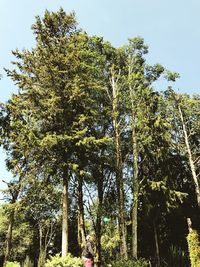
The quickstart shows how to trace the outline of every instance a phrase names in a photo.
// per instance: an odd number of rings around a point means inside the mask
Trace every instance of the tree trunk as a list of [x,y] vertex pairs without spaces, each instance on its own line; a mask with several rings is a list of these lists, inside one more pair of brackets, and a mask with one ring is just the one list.
[[131,117],[132,139],[132,147],[133,163],[133,167],[132,186],[132,213],[132,258],[137,259],[137,250],[138,250],[137,246],[137,242],[138,214],[138,200],[139,190],[138,171],[138,151],[137,147],[136,128],[136,113],[134,103],[134,92],[132,87],[130,85],[129,89],[130,91],[131,107],[132,119]]
[[39,223],[39,253],[38,266],[41,267],[43,262],[43,249],[42,242],[43,236],[42,227]]
[[43,231],[42,226],[43,225],[39,224],[39,252],[38,263],[38,267],[43,267],[45,263],[46,257],[45,249],[43,245]]
[[62,257],[65,257],[67,255],[68,251],[68,182],[67,171],[65,170],[63,174],[63,211],[62,228]]
[[[118,107],[119,103],[119,93],[117,83],[115,80],[114,73],[112,72],[111,82],[112,88],[112,101],[113,115],[114,137],[115,142],[116,168],[116,183],[117,187],[118,203],[118,211],[119,215],[118,218],[119,227],[120,247],[120,252],[121,258],[126,259],[128,258],[127,252],[126,229],[125,215],[124,208],[124,195],[123,174],[123,166],[122,159],[121,146],[120,129],[120,125],[118,116],[119,112]],[[120,74],[119,72],[117,79],[118,80]]]
[[50,224],[51,225],[42,225],[42,223],[39,223],[39,252],[38,267],[43,267],[45,264],[47,256],[47,252],[48,246],[49,246],[53,236],[54,230],[53,232],[53,228],[54,224],[52,220]]
[[84,216],[83,198],[82,185],[82,177],[79,177],[78,182],[79,183],[78,186],[78,242],[80,250],[80,256],[83,248],[85,244],[85,233]]
[[123,182],[122,177],[123,179],[122,169],[122,165],[121,152],[118,140],[118,136],[115,137],[117,137],[116,140],[116,173],[117,189],[118,199],[118,206],[119,218],[118,216],[119,222],[119,226],[120,246],[120,251],[121,257],[126,259],[128,258],[127,253],[126,231],[126,226],[124,210],[124,197]]
[[136,140],[135,127],[133,127],[132,132],[133,151],[133,168],[132,187],[132,192],[133,196],[132,203],[132,257],[135,259],[137,259],[137,249],[138,251],[137,244],[137,237],[138,219],[138,200],[139,190],[138,171],[138,158],[137,145]]
[[189,138],[187,132],[186,127],[183,116],[181,108],[179,104],[178,103],[178,108],[182,124],[182,126],[184,134],[184,138],[188,154],[190,167],[193,179],[193,180],[195,187],[195,191],[198,205],[200,208],[200,189],[197,177],[194,161],[192,157],[192,154],[189,142]]
[[98,267],[102,266],[101,265],[101,229],[102,216],[103,198],[103,170],[99,172],[97,176],[99,178],[97,179],[98,203],[97,217],[96,226],[96,262],[95,266]]
[[14,221],[14,209],[12,209],[9,217],[9,222],[7,234],[6,239],[6,249],[5,253],[4,264],[3,266],[6,266],[6,264],[9,259],[11,249],[12,241],[12,232]]
[[158,235],[155,221],[153,221],[154,236],[155,240],[156,255],[156,257],[157,267],[160,267],[160,255],[159,248]]
[[11,208],[11,210],[9,218],[9,223],[6,238],[6,248],[5,253],[4,262],[3,266],[6,266],[6,264],[9,259],[10,254],[11,250],[12,242],[12,231],[14,223],[15,209],[16,202],[20,191],[20,183],[21,177],[19,180],[19,185],[15,187],[9,185],[9,182],[8,185],[9,191],[12,198],[11,203],[11,205],[14,205]]

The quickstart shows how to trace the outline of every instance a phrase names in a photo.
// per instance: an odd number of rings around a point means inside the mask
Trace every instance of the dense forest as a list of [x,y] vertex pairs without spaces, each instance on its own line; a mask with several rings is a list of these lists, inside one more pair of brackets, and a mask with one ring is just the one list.
[[[36,266],[43,267],[51,257],[64,258],[71,254],[71,260],[80,258],[85,242],[85,236],[89,233],[95,238],[95,266],[109,266],[198,267],[200,248],[198,241],[198,234],[200,230],[200,189],[199,184],[200,162],[200,95],[188,95],[175,92],[173,85],[180,76],[176,73],[168,70],[160,64],[149,65],[145,59],[149,49],[141,37],[130,38],[125,45],[117,48],[99,36],[90,36],[79,27],[74,13],[68,14],[62,8],[57,12],[46,11],[43,17],[37,16],[32,28],[35,38],[34,48],[11,51],[15,57],[12,69],[6,69],[7,76],[12,79],[18,90],[6,103],[0,103],[0,144],[6,152],[8,169],[13,175],[13,179],[7,182],[7,189],[3,191],[4,202],[0,207],[0,259],[2,266],[15,261],[26,267]],[[165,90],[158,90],[157,81],[168,83]],[[54,265],[45,266],[82,266],[77,264],[65,265]],[[193,234],[194,238],[191,242],[189,234]]]

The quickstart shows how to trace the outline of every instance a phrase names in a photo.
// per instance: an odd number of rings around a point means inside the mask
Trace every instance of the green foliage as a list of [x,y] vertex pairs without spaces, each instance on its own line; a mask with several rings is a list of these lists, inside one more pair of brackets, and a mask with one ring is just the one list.
[[169,261],[168,263],[170,267],[175,267],[179,266],[179,265],[183,267],[187,266],[187,257],[186,252],[179,247],[177,247],[173,245],[171,245],[169,249]]
[[102,250],[104,261],[104,262],[110,260],[115,259],[119,249],[119,241],[120,241],[117,227],[116,226],[113,230],[111,227],[111,224],[105,226],[105,232],[102,236],[101,238]]
[[12,257],[15,259],[23,259],[32,241],[32,237],[33,233],[31,229],[30,230],[30,225],[26,222],[23,221],[21,217],[20,220],[17,220],[14,226],[13,233],[13,243],[12,241],[13,246],[12,253]]
[[168,71],[166,71],[166,73],[165,78],[169,81],[175,82],[176,80],[176,79],[180,78],[180,77],[179,73]]
[[137,260],[123,260],[113,261],[111,264],[112,267],[148,267],[149,265],[149,263],[144,259],[139,259]]
[[178,202],[180,202],[182,203],[187,196],[187,194],[185,193],[174,190],[171,190],[166,184],[166,178],[162,178],[164,179],[161,181],[149,181],[150,189],[151,187],[152,191],[158,191],[162,192],[165,197],[166,201],[165,201],[167,210],[168,209],[170,208],[174,208],[177,206]]
[[30,258],[28,257],[30,256],[26,256],[26,257],[22,265],[24,267],[32,267],[34,265]]
[[19,263],[15,261],[13,262],[7,262],[6,267],[20,267],[20,263]]
[[189,250],[189,254],[191,265],[191,267],[196,267],[200,266],[200,246],[199,239],[197,231],[193,230],[191,230],[187,237],[188,246]]
[[82,259],[77,257],[74,257],[70,254],[69,254],[65,257],[60,257],[60,255],[58,254],[55,256],[50,258],[45,265],[45,267],[72,267],[70,266],[77,267],[81,267],[83,264]]
[[[146,258],[153,255],[152,218],[157,228],[161,258],[163,253],[162,249],[169,241],[168,234],[177,218],[168,224],[167,216],[176,209],[182,214],[182,208],[176,204],[184,202],[190,191],[190,182],[187,173],[187,162],[184,158],[185,153],[181,123],[174,109],[175,103],[152,88],[153,83],[163,75],[169,81],[175,81],[179,75],[165,70],[160,64],[147,66],[145,56],[148,52],[148,48],[141,37],[129,39],[128,45],[117,49],[97,36],[91,37],[79,29],[74,14],[67,15],[61,8],[58,12],[51,12],[46,11],[43,18],[36,17],[36,22],[32,27],[36,40],[36,46],[30,50],[14,51],[14,70],[7,70],[8,75],[18,87],[19,94],[13,95],[8,102],[0,106],[0,143],[6,151],[8,156],[7,167],[13,172],[14,176],[22,178],[19,206],[7,205],[7,211],[15,208],[17,217],[13,228],[12,249],[12,260],[24,260],[28,252],[30,259],[38,258],[39,250],[46,253],[39,255],[39,263],[45,259],[49,248],[46,241],[51,240],[49,230],[58,228],[57,219],[61,206],[61,189],[60,185],[67,166],[69,185],[69,223],[73,221],[71,214],[77,215],[77,188],[80,184],[80,197],[84,196],[84,209],[88,201],[89,208],[84,210],[85,215],[90,215],[90,220],[85,216],[85,228],[102,234],[102,262],[116,260],[119,253],[120,240],[116,222],[122,214],[117,212],[116,175],[114,159],[115,153],[113,141],[113,120],[119,128],[120,154],[123,177],[123,185],[125,190],[124,207],[127,229],[127,239],[130,245],[131,236],[130,213],[132,199],[131,190],[135,190],[134,200],[139,203],[138,224],[140,230],[141,220],[145,227],[138,236],[142,246],[140,256]],[[192,98],[178,94],[176,99],[181,107],[188,129],[194,159],[198,164],[199,154],[199,138],[200,130],[199,95]],[[45,266],[82,266],[82,260],[68,255],[65,259],[57,255],[47,262]],[[8,214],[3,214],[0,209],[0,257],[4,252],[3,244],[5,240],[8,223]],[[143,259],[136,261],[115,261],[112,266],[148,266]],[[184,257],[182,249],[171,248],[172,261],[178,265],[179,258]],[[53,237],[53,255],[60,251],[60,235]],[[116,95],[113,99],[116,109],[112,107],[112,77],[115,81]],[[72,233],[74,238],[68,237],[71,248],[75,244],[76,234]],[[40,227],[40,241],[38,235],[38,227]],[[25,217],[20,216],[21,208]],[[145,235],[145,229],[151,235]],[[186,230],[182,233],[183,239]],[[24,263],[25,267],[30,263]],[[89,193],[87,198],[86,189]]]
[[[17,213],[16,214],[16,218],[13,226],[12,237],[12,260],[17,259],[23,259],[32,241],[32,237],[33,233],[28,222],[26,221],[25,220],[24,214],[23,214],[19,212]],[[0,236],[2,241],[6,240],[5,239],[5,236],[7,232],[8,228],[8,216],[7,212],[9,212],[7,203],[2,206],[4,207],[0,207]],[[1,246],[0,244],[0,255],[4,255],[5,250],[4,252],[3,242]]]

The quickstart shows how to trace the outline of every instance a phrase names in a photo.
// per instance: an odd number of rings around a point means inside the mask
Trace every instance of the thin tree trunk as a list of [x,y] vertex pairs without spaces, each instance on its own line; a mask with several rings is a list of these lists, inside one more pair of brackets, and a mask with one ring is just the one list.
[[67,171],[65,170],[63,174],[63,211],[62,228],[62,257],[65,257],[67,255],[68,251],[68,182]]
[[139,156],[137,138],[136,126],[137,116],[137,103],[135,103],[135,87],[132,87],[131,82],[131,76],[133,72],[133,62],[131,58],[129,58],[130,62],[129,61],[128,74],[129,92],[130,96],[131,108],[131,120],[132,140],[132,146],[133,166],[132,187],[132,212],[131,210],[132,216],[132,258],[137,259],[138,255],[137,256],[138,250],[138,239],[137,235],[138,223],[138,206],[139,188],[138,167],[138,160]]
[[116,166],[116,174],[117,186],[118,200],[119,220],[119,226],[120,246],[120,251],[121,257],[126,259],[128,258],[127,253],[126,231],[126,226],[124,210],[124,195],[123,184],[122,175],[123,177],[122,170],[122,165],[121,152],[118,140],[118,136],[116,136]]
[[12,209],[12,210],[9,217],[9,222],[7,234],[6,239],[6,249],[5,253],[4,264],[3,266],[6,266],[6,264],[9,259],[11,250],[12,240],[12,232],[14,221],[14,209]]
[[45,258],[45,255],[43,244],[43,241],[42,243],[43,239],[43,233],[42,226],[43,225],[39,224],[39,252],[38,263],[38,267],[40,267],[44,266],[46,256]]
[[82,177],[79,177],[78,182],[79,183],[78,186],[78,242],[80,250],[80,255],[82,252],[82,248],[84,247],[85,243],[85,233],[84,216],[83,198],[82,185]]
[[42,223],[39,223],[39,254],[38,267],[43,267],[45,264],[47,256],[47,249],[50,244],[51,240],[52,240],[53,234],[54,233],[53,228],[54,224],[52,220],[50,224],[51,225],[49,225],[45,227],[45,225],[42,226]]
[[102,216],[103,198],[103,170],[99,172],[98,173],[97,175],[98,179],[97,179],[98,203],[97,218],[96,225],[96,262],[95,267],[100,267],[101,265],[101,229]]
[[139,190],[138,171],[138,157],[137,144],[136,137],[135,128],[133,125],[132,132],[133,151],[133,168],[132,187],[133,196],[132,205],[132,257],[135,259],[137,259],[137,252],[138,248],[137,241],[137,237],[138,219],[138,200]]
[[193,179],[193,180],[195,187],[195,191],[198,205],[200,208],[200,189],[197,177],[194,161],[192,157],[192,154],[189,142],[189,138],[187,132],[186,127],[183,116],[181,108],[179,104],[178,103],[178,108],[182,124],[182,126],[184,134],[184,138],[188,154],[190,167]]
[[[138,246],[137,230],[138,228],[138,202],[139,190],[138,169],[138,156],[139,158],[138,152],[137,141],[136,124],[137,116],[136,118],[137,110],[136,112],[137,107],[134,102],[134,89],[129,84],[129,90],[131,102],[131,111],[132,115],[131,119],[132,137],[132,145],[133,165],[132,188],[132,258],[137,259],[138,255],[137,256]],[[131,66],[129,66],[129,76],[131,75],[132,69],[131,71]]]
[[6,237],[6,241],[5,243],[6,247],[4,261],[3,266],[6,266],[6,264],[9,259],[11,250],[12,242],[12,233],[14,222],[15,216],[15,205],[20,191],[20,183],[21,177],[19,180],[19,185],[14,187],[9,185],[9,183],[7,183],[9,190],[10,194],[12,197],[11,204],[14,205],[14,207],[11,208],[11,212],[9,218],[9,223]]
[[119,226],[120,248],[120,252],[121,258],[126,259],[128,258],[127,252],[126,229],[125,215],[124,208],[124,195],[123,174],[123,170],[122,155],[121,150],[120,125],[118,116],[119,110],[118,111],[119,99],[119,94],[118,90],[117,81],[119,79],[120,73],[119,73],[116,82],[114,76],[115,76],[113,72],[112,73],[111,81],[112,89],[112,96],[113,118],[114,134],[115,144],[116,166],[116,182],[117,186],[118,204],[118,214],[119,212],[118,220]]
[[156,257],[157,267],[160,267],[160,253],[159,248],[158,235],[156,225],[154,220],[153,222],[154,233],[155,243],[156,253]]
[[[39,223],[39,250],[41,253],[42,249],[42,243],[43,235],[42,231],[42,227]],[[39,252],[39,254],[40,254],[40,253]]]

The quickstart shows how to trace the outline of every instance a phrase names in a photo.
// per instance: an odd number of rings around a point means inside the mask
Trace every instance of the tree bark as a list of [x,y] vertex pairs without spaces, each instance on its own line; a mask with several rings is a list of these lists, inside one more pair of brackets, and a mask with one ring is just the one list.
[[132,192],[133,196],[132,203],[132,257],[135,259],[137,259],[137,252],[138,248],[137,241],[137,237],[138,219],[138,202],[139,190],[138,171],[138,158],[137,143],[136,139],[135,126],[133,126],[132,129],[133,155],[133,168],[132,187]]
[[54,224],[52,220],[50,224],[51,225],[44,226],[46,225],[42,225],[42,223],[39,223],[39,252],[38,267],[43,267],[45,264],[47,256],[47,249],[50,244],[51,241],[53,236],[53,226]]
[[127,253],[126,230],[126,226],[124,210],[124,196],[123,183],[122,176],[123,178],[122,171],[122,166],[121,153],[118,141],[120,140],[116,140],[116,176],[117,186],[118,202],[119,222],[119,226],[120,246],[120,251],[121,257],[126,259],[128,258]]
[[78,182],[78,242],[80,250],[80,256],[83,248],[85,244],[85,233],[84,216],[83,198],[82,185],[83,183],[82,178],[83,177],[79,177]]
[[116,168],[115,166],[116,172],[116,183],[117,187],[118,203],[118,214],[119,212],[118,220],[119,226],[120,248],[120,252],[121,258],[126,259],[128,258],[127,252],[126,229],[125,215],[124,208],[124,195],[123,174],[123,166],[122,157],[121,146],[120,129],[120,125],[118,116],[119,112],[119,93],[118,88],[117,81],[119,79],[120,73],[119,73],[116,81],[115,78],[115,73],[113,72],[110,74],[112,75],[111,79],[112,91],[112,100],[113,116],[114,136],[115,144],[115,148]]
[[178,103],[178,108],[182,124],[182,128],[183,128],[185,144],[187,149],[189,161],[191,171],[193,179],[194,184],[195,186],[195,190],[197,201],[199,207],[200,209],[200,189],[196,172],[194,161],[192,157],[192,153],[189,142],[189,138],[187,132],[186,126],[184,120],[181,108],[179,104]]
[[12,185],[10,186],[8,182],[8,185],[9,191],[12,198],[11,203],[14,206],[11,209],[10,215],[9,218],[9,223],[6,237],[6,241],[5,243],[6,247],[4,261],[3,266],[6,266],[6,264],[9,259],[11,250],[12,242],[12,232],[14,223],[15,213],[15,206],[20,190],[20,183],[21,177],[19,180],[19,185],[13,187]]
[[[133,89],[131,85],[129,85],[129,90],[131,102],[131,120],[132,140],[132,146],[133,166],[132,187],[132,258],[137,259],[138,243],[137,237],[138,219],[138,203],[139,189],[138,168],[138,159],[139,157],[137,139],[136,125],[137,115],[137,106],[135,106],[134,99],[134,87]],[[131,71],[131,66],[129,66],[129,76],[131,75],[132,69]]]
[[67,255],[68,251],[68,180],[67,173],[66,169],[63,173],[63,210],[62,227],[62,257],[65,257]]
[[6,249],[5,253],[4,264],[3,266],[6,266],[6,264],[9,259],[11,249],[12,241],[12,232],[14,221],[14,209],[12,209],[12,210],[9,217],[9,222],[7,234],[6,239]]
[[46,257],[45,253],[45,249],[43,245],[43,231],[42,226],[39,222],[39,252],[38,263],[38,267],[40,267],[44,266]]
[[160,255],[159,246],[158,235],[155,221],[153,221],[154,236],[155,240],[156,255],[156,257],[157,267],[160,267]]
[[102,216],[103,198],[103,170],[102,170],[98,172],[97,177],[98,177],[97,182],[98,200],[97,218],[96,223],[96,258],[96,262],[95,267],[100,267],[101,265],[101,235],[102,229],[101,224],[102,220]]

